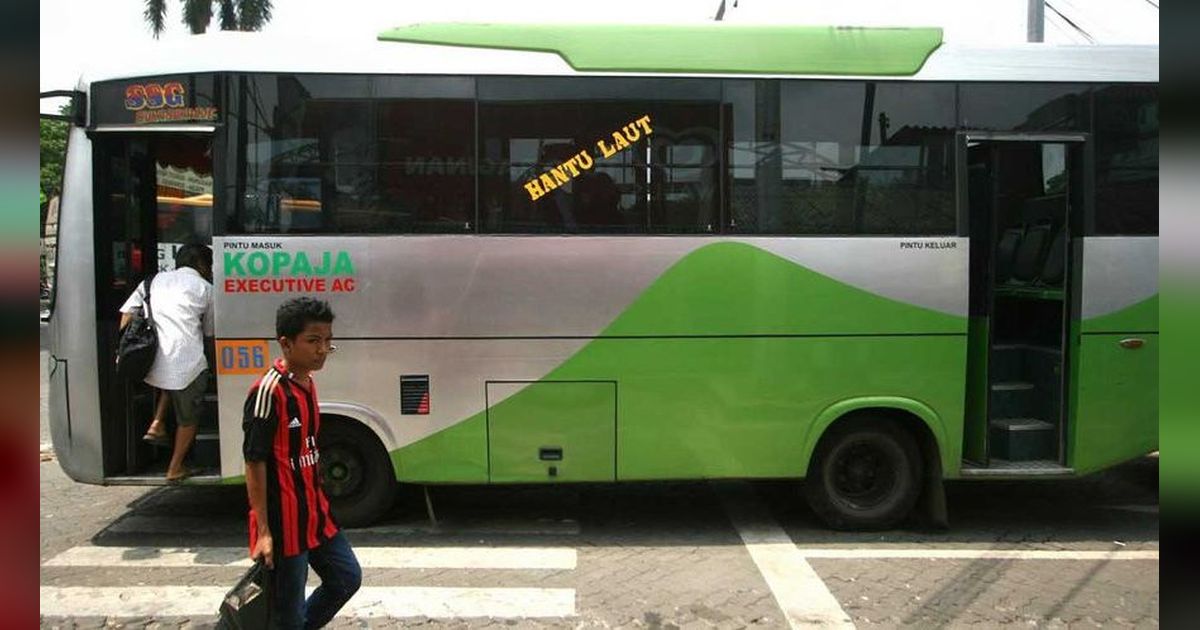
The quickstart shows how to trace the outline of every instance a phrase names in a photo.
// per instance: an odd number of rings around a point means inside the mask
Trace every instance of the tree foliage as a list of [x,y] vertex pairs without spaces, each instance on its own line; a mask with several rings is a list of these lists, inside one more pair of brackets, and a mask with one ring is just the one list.
[[69,124],[63,121],[47,119],[41,119],[40,125],[40,199],[42,203],[61,192],[66,147]]
[[[272,0],[179,0],[182,7],[182,21],[194,35],[206,32],[213,18],[215,4],[221,30],[258,31],[271,19]],[[167,6],[167,0],[146,0],[146,7],[142,14],[156,39],[165,29]]]

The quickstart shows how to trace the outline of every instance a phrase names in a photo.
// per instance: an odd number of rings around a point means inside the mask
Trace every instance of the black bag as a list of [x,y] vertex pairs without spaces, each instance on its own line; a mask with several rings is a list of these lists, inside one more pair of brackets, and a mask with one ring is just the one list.
[[262,560],[258,560],[224,597],[219,609],[219,619],[216,626],[219,630],[264,629],[270,627],[271,574]]
[[118,376],[129,381],[139,381],[145,378],[154,362],[158,343],[157,334],[154,326],[150,302],[150,286],[153,276],[145,279],[142,284],[144,296],[142,310],[133,312],[131,319],[122,332],[118,344],[116,362]]

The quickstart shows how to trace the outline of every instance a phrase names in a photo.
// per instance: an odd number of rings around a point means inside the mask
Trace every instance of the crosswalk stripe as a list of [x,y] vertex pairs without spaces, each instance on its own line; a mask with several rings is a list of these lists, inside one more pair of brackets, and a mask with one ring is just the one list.
[[790,628],[807,628],[852,629],[856,626],[820,577],[801,554],[791,539],[766,512],[765,508],[743,484],[722,483],[714,485],[728,515],[751,557],[775,598]]
[[1033,560],[1159,560],[1158,550],[1029,550],[1007,549],[946,549],[930,548],[926,549],[878,548],[865,547],[852,549],[838,548],[802,548],[798,549],[801,556],[810,559],[962,559]]
[[[487,521],[474,521],[459,523],[450,520],[441,522],[435,527],[425,523],[394,524],[357,529],[347,533],[352,538],[363,535],[407,535],[420,534],[471,535],[578,535],[580,531],[579,522],[572,520],[509,520],[498,519]],[[117,521],[104,530],[104,535],[127,534],[153,535],[160,534],[176,535],[183,531],[192,535],[229,535],[244,537],[246,525],[245,519],[206,520],[193,515],[181,516],[133,516]]]
[[[535,569],[574,570],[577,563],[577,551],[571,548],[553,547],[375,547],[359,546],[354,549],[363,569],[443,568],[448,569]],[[246,547],[221,547],[177,548],[81,546],[66,550],[43,564],[49,567],[122,567],[139,568],[158,567],[171,568],[204,566],[221,567],[250,567]]]
[[543,520],[531,521],[494,519],[459,523],[452,520],[440,521],[437,528],[426,524],[416,525],[384,525],[361,529],[355,532],[375,534],[398,534],[433,533],[471,535],[578,535],[580,531],[579,522],[572,520]]
[[[567,588],[463,588],[441,587],[363,587],[339,613],[340,618],[405,617],[429,617],[434,618],[467,617],[520,618],[545,617],[569,617],[575,615],[575,590]],[[215,615],[227,588],[223,587],[148,586],[144,587],[40,587],[40,615],[52,617],[96,616],[101,617],[159,617]]]

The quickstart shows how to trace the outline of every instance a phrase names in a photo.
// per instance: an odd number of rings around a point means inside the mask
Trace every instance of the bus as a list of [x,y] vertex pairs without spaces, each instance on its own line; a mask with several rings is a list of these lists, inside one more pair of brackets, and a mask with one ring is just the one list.
[[214,248],[215,338],[209,353],[215,377],[192,458],[203,471],[188,483],[242,483],[242,407],[249,385],[270,365],[276,306],[293,295],[328,299],[336,314],[337,353],[321,373],[320,467],[338,519],[348,527],[376,521],[394,505],[397,484],[563,484],[722,479],[803,480],[804,496],[821,522],[838,529],[888,528],[919,515],[945,521],[944,480],[1064,478],[1088,474],[1158,450],[1158,48],[1154,46],[967,46],[944,42],[940,29],[714,25],[411,25],[337,48],[277,44],[260,34],[223,33],[201,36],[78,82],[65,170],[49,329],[51,430],[59,463],[74,480],[96,484],[160,484],[168,453],[139,441],[150,417],[151,391],[118,380],[113,369],[119,306],[142,277],[168,267],[171,244],[202,242]]

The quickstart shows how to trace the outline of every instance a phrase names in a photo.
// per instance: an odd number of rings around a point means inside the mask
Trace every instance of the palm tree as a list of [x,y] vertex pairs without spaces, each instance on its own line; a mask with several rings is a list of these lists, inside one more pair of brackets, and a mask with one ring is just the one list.
[[[183,22],[193,34],[205,33],[213,17],[213,4],[219,5],[219,21],[221,30],[258,31],[271,19],[271,0],[181,0],[183,7]],[[156,39],[164,29],[167,7],[167,0],[146,0],[146,6],[143,15]]]

